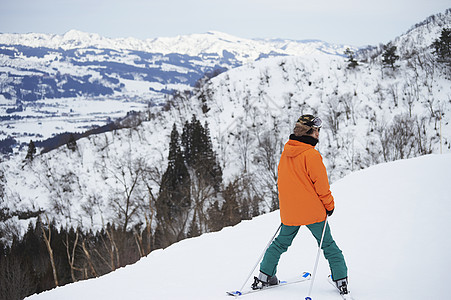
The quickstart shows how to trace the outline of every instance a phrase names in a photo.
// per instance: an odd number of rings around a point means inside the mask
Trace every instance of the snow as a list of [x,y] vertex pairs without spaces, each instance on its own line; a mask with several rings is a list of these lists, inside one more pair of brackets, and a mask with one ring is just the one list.
[[[186,91],[192,89],[187,78],[180,75],[195,72],[204,72],[208,69],[239,64],[255,60],[263,54],[276,53],[280,55],[299,55],[303,56],[325,52],[341,55],[347,46],[329,44],[319,41],[295,41],[287,40],[271,41],[244,39],[218,32],[144,40],[130,38],[124,39],[111,39],[95,34],[71,30],[62,35],[31,33],[25,34],[0,34],[0,43],[4,49],[17,50],[17,56],[0,55],[0,86],[3,94],[12,93],[13,97],[10,101],[0,94],[0,116],[12,119],[7,121],[1,121],[0,140],[12,137],[20,143],[28,143],[30,139],[46,139],[65,131],[83,132],[92,125],[106,125],[110,119],[106,120],[105,114],[113,119],[124,116],[129,110],[145,110],[149,101],[153,104],[162,103],[168,90]],[[134,74],[134,80],[126,79],[115,73],[108,76],[120,81],[121,91],[117,91],[112,95],[94,98],[109,101],[117,101],[122,109],[110,112],[106,101],[105,113],[92,114],[87,121],[84,115],[80,118],[75,114],[53,115],[45,113],[50,105],[61,102],[64,107],[66,99],[43,99],[38,102],[23,101],[22,105],[27,113],[5,112],[17,105],[12,86],[15,76],[41,76],[45,74],[52,78],[60,74],[83,77],[90,76],[90,81],[96,81],[107,87],[114,88],[114,84],[106,82],[100,70],[103,62],[112,62],[145,69],[143,64],[137,64],[143,58],[132,51],[146,51],[154,57],[154,64],[146,64],[145,68],[158,70],[164,72],[179,72],[179,76],[169,81],[163,78],[145,79],[139,74]],[[191,55],[193,59],[185,62],[191,69],[170,61],[161,63],[163,58],[156,53],[164,54]],[[41,57],[26,54],[14,47],[19,45],[36,48],[41,47],[47,49],[47,54]],[[235,54],[236,63],[216,65],[219,59],[207,59],[207,57],[223,57],[224,51]],[[90,99],[77,99],[69,109],[78,110],[79,102],[83,101],[84,111],[96,110],[98,107],[87,107]],[[66,59],[60,49],[75,50],[77,63]],[[43,97],[46,84],[36,93]],[[97,66],[84,65],[87,60]],[[43,112],[35,106],[44,107]],[[18,120],[14,117],[28,117]],[[64,118],[69,121],[62,124]],[[194,60],[199,56],[204,58]],[[22,121],[27,126],[21,126]],[[55,53],[51,49],[58,49]],[[64,81],[58,83],[63,86]],[[56,117],[58,124],[54,124]],[[78,123],[77,127],[72,123]]]
[[[5,175],[6,202],[2,205],[12,210],[31,207],[51,213],[59,226],[73,226],[96,230],[103,224],[108,222],[117,224],[121,222],[111,205],[112,194],[124,192],[115,175],[121,164],[138,163],[163,174],[166,167],[170,133],[174,122],[180,131],[194,113],[203,124],[208,121],[213,147],[222,166],[224,185],[240,177],[245,165],[249,174],[260,174],[256,179],[257,189],[265,198],[261,206],[262,211],[268,208],[264,203],[270,203],[271,188],[266,184],[274,177],[260,160],[263,154],[260,141],[267,136],[276,147],[272,154],[276,161],[280,156],[281,148],[292,130],[295,120],[303,113],[318,113],[325,122],[317,149],[322,153],[330,181],[334,182],[353,171],[386,161],[382,154],[381,130],[394,124],[395,118],[410,113],[423,129],[425,147],[434,153],[450,153],[451,124],[448,117],[451,113],[451,85],[444,69],[435,66],[433,74],[423,68],[408,66],[416,60],[401,59],[399,69],[394,73],[383,68],[377,58],[360,64],[354,71],[348,69],[344,58],[322,53],[309,56],[272,57],[254,62],[232,69],[213,78],[202,88],[209,96],[207,103],[209,112],[203,113],[201,98],[196,96],[180,101],[168,110],[151,106],[139,127],[90,136],[77,141],[78,151],[74,152],[65,147],[37,156],[31,165],[24,162],[26,147],[0,166]],[[37,101],[37,105],[16,114],[27,119],[4,121],[0,138],[10,135],[25,143],[36,139],[38,131],[43,139],[64,131],[81,132],[89,125],[102,125],[130,110],[143,111],[148,106],[139,95],[150,88],[158,89],[164,86],[125,79],[127,93],[93,99],[82,97]],[[65,178],[72,173],[73,193],[67,194],[64,214],[56,210],[53,205],[58,199],[58,188],[64,189]],[[333,111],[339,112],[339,128],[333,133],[330,119]],[[21,220],[18,226],[14,220],[8,220],[5,224],[19,227],[24,232],[31,220]],[[413,41],[426,32],[419,28],[411,32]],[[91,207],[90,200],[100,199],[95,209],[87,211],[82,207]],[[440,111],[444,120],[439,128],[435,114]],[[427,61],[429,52],[419,49],[417,53]],[[147,187],[143,182],[136,194],[147,193]],[[142,219],[137,215],[130,226],[141,223]],[[151,188],[156,195],[160,187],[155,182]],[[7,104],[0,106],[0,113],[9,108]],[[54,174],[54,178],[40,176],[48,173]],[[136,98],[125,96],[136,92]],[[387,160],[397,159],[391,156]]]
[[20,34],[16,34],[4,33],[0,34],[0,44],[9,45],[24,44],[34,47],[44,47],[54,49],[62,48],[66,50],[71,49],[93,47],[108,49],[119,50],[127,49],[132,50],[166,54],[173,53],[188,54],[186,55],[197,56],[203,53],[214,53],[222,56],[224,50],[237,54],[238,59],[245,61],[257,59],[261,53],[279,52],[288,55],[295,55],[308,54],[321,51],[317,49],[318,45],[324,43],[323,47],[326,51],[337,54],[342,54],[347,47],[356,49],[356,47],[345,45],[330,45],[320,41],[300,41],[288,40],[270,41],[240,38],[228,34],[215,31],[211,31],[199,34],[181,35],[173,37],[161,37],[153,39],[140,40],[135,38],[107,38],[94,33],[87,33],[75,30],[71,30],[62,35],[34,33]]
[[[338,207],[331,220],[333,234],[344,253],[350,268],[350,287],[356,299],[446,299],[445,289],[440,284],[450,263],[450,242],[440,240],[443,230],[449,227],[448,189],[445,181],[450,169],[450,155],[434,155],[372,167],[337,180],[352,171],[384,160],[366,150],[369,146],[376,154],[381,148],[377,129],[390,125],[394,118],[411,110],[412,115],[424,121],[425,136],[433,153],[439,153],[437,120],[429,110],[443,113],[443,152],[450,152],[451,127],[449,123],[451,91],[449,79],[441,68],[435,68],[432,73],[416,64],[416,58],[402,59],[398,72],[392,73],[382,68],[379,57],[360,63],[356,70],[347,70],[345,58],[324,53],[343,53],[325,48],[319,53],[309,44],[272,40],[273,47],[249,40],[244,40],[216,32],[210,32],[211,40],[205,45],[205,36],[196,35],[150,41],[114,40],[73,31],[64,36],[45,36],[33,42],[37,35],[26,35],[32,45],[42,44],[69,47],[81,41],[85,44],[122,49],[117,59],[134,62],[125,49],[145,49],[152,43],[152,51],[184,51],[193,55],[206,49],[238,49],[241,54],[284,48],[298,56],[269,58],[249,63],[216,76],[204,88],[211,93],[207,113],[201,113],[201,101],[194,97],[167,111],[157,107],[148,108],[149,118],[138,127],[95,135],[77,141],[78,150],[73,152],[64,147],[36,157],[32,164],[23,162],[24,153],[19,153],[0,165],[5,174],[7,207],[12,210],[27,209],[42,209],[53,214],[58,225],[75,226],[96,230],[106,222],[119,223],[110,204],[111,195],[123,192],[115,177],[121,166],[137,162],[163,173],[166,166],[169,136],[173,123],[180,131],[186,121],[195,113],[202,123],[208,121],[214,148],[222,165],[225,183],[239,176],[246,162],[249,174],[258,174],[257,179],[262,181],[267,171],[256,159],[261,154],[258,139],[269,135],[277,145],[286,140],[294,122],[303,113],[319,112],[324,121],[332,110],[343,111],[338,134],[333,135],[330,128],[324,126],[317,149],[322,152]],[[153,252],[139,262],[100,278],[69,285],[32,297],[40,299],[67,299],[84,297],[90,299],[154,298],[159,299],[229,299],[224,291],[240,288],[280,221],[277,211],[220,231],[181,242],[166,249]],[[29,142],[36,127],[44,138],[65,131],[80,131],[88,125],[102,125],[107,119],[121,116],[128,110],[144,110],[147,106],[144,100],[153,98],[158,93],[148,90],[177,87],[146,81],[121,79],[125,93],[116,92],[114,96],[91,98],[44,99],[16,114],[27,119],[4,122],[3,134],[19,135],[20,142]],[[312,269],[316,252],[315,241],[304,228],[288,252],[282,258],[278,274],[281,279],[288,279]],[[408,35],[396,39],[395,43],[404,58],[415,49],[425,59],[431,58],[425,48],[439,32],[436,26],[414,28]],[[248,299],[304,299],[308,290],[308,282],[247,296]],[[339,299],[338,295],[327,282],[328,264],[322,259],[312,299]],[[65,183],[62,178],[72,172],[78,186],[73,193],[62,199],[55,196]],[[70,68],[59,60],[52,62],[70,74],[90,74],[97,79],[99,75],[81,67]],[[42,62],[18,60],[17,67],[32,69],[54,58],[48,56]],[[30,220],[14,220],[10,222],[24,233]],[[12,101],[0,96],[0,113],[12,106]],[[52,209],[52,201],[59,201],[65,213],[59,213]],[[353,106],[350,117],[344,115],[343,104]],[[0,42],[11,37],[12,44],[18,36],[0,35]],[[6,64],[0,70],[14,74],[12,67]],[[90,199],[98,199],[96,206],[90,206]],[[416,101],[410,106],[407,100],[415,96]],[[148,186],[142,186],[139,191],[146,192]],[[93,207],[87,213],[82,207]],[[143,221],[136,217],[133,224]]]
[[[350,289],[355,299],[361,300],[384,299],[447,299],[449,294],[447,286],[443,284],[451,264],[451,243],[445,230],[451,226],[450,184],[451,154],[426,156],[377,165],[351,174],[333,184],[331,188],[336,201],[336,210],[330,220],[332,234],[345,256],[349,270]],[[225,291],[239,289],[280,223],[279,213],[276,211],[222,230],[179,242],[165,249],[152,252],[135,264],[122,268],[102,277],[71,284],[27,298],[31,300],[76,299],[232,299]],[[288,279],[305,271],[312,271],[317,250],[315,240],[306,228],[302,227],[289,250],[281,258],[277,274],[280,279]],[[309,281],[244,296],[244,299],[303,299],[308,295]],[[326,280],[329,273],[327,262],[321,257],[311,299],[341,299],[336,291]]]
[[[24,142],[28,143],[30,139],[37,140],[44,140],[60,133],[67,132],[83,132],[95,126],[102,126],[110,122],[115,119],[124,117],[127,112],[132,110],[139,111],[143,110],[147,107],[147,103],[140,103],[133,99],[129,101],[125,98],[118,100],[114,96],[106,97],[89,98],[83,97],[61,98],[37,100],[31,106],[26,106],[23,112],[15,112],[14,116],[23,117],[20,119],[5,120],[1,122],[2,126],[0,137],[2,139],[11,136],[20,142]],[[0,115],[9,115],[5,112],[12,104],[10,100],[0,100]],[[143,90],[142,86],[139,82],[129,85],[138,90]]]

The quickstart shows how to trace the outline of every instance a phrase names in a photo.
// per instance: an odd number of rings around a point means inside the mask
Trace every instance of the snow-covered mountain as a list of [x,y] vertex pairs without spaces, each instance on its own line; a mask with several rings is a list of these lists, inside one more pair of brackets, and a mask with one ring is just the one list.
[[[420,47],[401,52],[397,68],[393,70],[382,65],[382,51],[378,48],[364,54],[356,69],[349,68],[345,57],[320,53],[303,56],[274,57],[253,62],[218,75],[194,90],[194,96],[181,94],[170,100],[166,107],[150,107],[145,113],[138,115],[134,126],[88,137],[77,141],[77,151],[73,151],[64,146],[45,154],[39,155],[30,163],[23,162],[26,153],[20,153],[0,165],[3,176],[3,206],[9,211],[19,211],[28,209],[48,211],[60,224],[70,224],[87,228],[100,228],[107,222],[120,224],[114,203],[115,195],[127,193],[127,182],[132,181],[133,166],[138,165],[144,170],[149,170],[150,179],[140,178],[131,199],[138,202],[146,197],[150,183],[154,196],[158,194],[161,176],[166,170],[170,135],[174,123],[180,131],[193,114],[203,123],[207,121],[213,146],[224,175],[224,184],[245,178],[249,179],[250,197],[261,199],[260,211],[268,210],[275,196],[277,164],[282,148],[297,118],[304,113],[318,114],[325,122],[317,148],[322,153],[332,182],[355,170],[362,169],[378,163],[433,153],[450,152],[451,126],[448,119],[451,114],[451,82],[448,68],[435,62],[430,48],[419,42]],[[392,41],[400,49],[407,49],[403,44],[430,35],[429,41],[438,37],[443,24],[450,24],[451,12],[447,11]],[[6,223],[20,224],[18,234],[26,228],[28,221],[11,218]],[[137,212],[130,220],[130,225],[142,223],[141,215]],[[118,174],[131,174],[120,179]]]
[[11,137],[20,143],[27,142],[31,139],[46,139],[65,131],[83,131],[91,125],[102,125],[132,110],[142,110],[148,105],[164,104],[170,94],[177,92],[191,91],[196,83],[203,77],[210,77],[250,62],[276,56],[307,55],[318,53],[328,53],[332,55],[342,55],[345,49],[350,46],[329,44],[321,41],[265,40],[244,39],[218,32],[142,40],[130,38],[112,39],[93,34],[72,30],[63,35],[39,34],[0,34],[0,123],[3,128],[0,132],[0,140]]
[[279,39],[246,39],[216,31],[210,31],[205,33],[171,37],[162,37],[151,39],[141,40],[133,38],[111,38],[103,37],[97,34],[81,32],[73,29],[62,35],[42,34],[35,33],[23,34],[0,34],[0,45],[21,45],[36,48],[64,49],[64,50],[88,48],[110,49],[119,51],[130,50],[163,54],[178,53],[183,55],[200,56],[208,53],[220,56],[226,51],[232,53],[241,61],[252,61],[258,59],[261,55],[273,53],[281,55],[301,55],[321,51],[342,55],[344,50],[351,45],[332,45],[325,42],[308,40],[302,41]]
[[202,34],[143,40],[131,38],[107,38],[94,34],[72,30],[63,35],[37,34],[0,34],[0,71],[8,76],[2,75],[2,95],[10,100],[33,101],[44,98],[72,97],[79,95],[113,95],[122,93],[131,96],[136,96],[130,86],[130,80],[142,82],[146,87],[148,93],[140,94],[141,98],[151,96],[156,97],[161,93],[169,93],[176,90],[190,89],[204,74],[233,68],[268,56],[305,55],[321,52],[342,55],[347,46],[341,45],[331,45],[321,41],[263,40],[244,39],[218,32],[209,32]]
[[[343,252],[349,268],[349,285],[352,295],[358,300],[448,299],[449,293],[445,280],[451,263],[451,243],[447,237],[446,230],[451,224],[450,186],[448,180],[451,168],[451,155],[429,155],[429,156],[383,164],[352,173],[331,186],[336,202],[336,210],[329,220],[334,238]],[[32,300],[84,299],[88,300],[113,299],[233,299],[224,292],[240,289],[266,245],[280,223],[279,213],[276,211],[216,232],[185,240],[163,250],[155,251],[135,264],[118,270],[102,277],[72,284],[26,298]],[[277,274],[280,279],[290,279],[306,271],[312,271],[318,245],[307,229],[302,227],[293,244],[281,258]],[[307,296],[311,281],[246,295],[245,299],[303,299]],[[312,299],[332,300],[340,298],[335,289],[327,282],[328,264],[321,255],[312,293]],[[246,289],[251,283],[252,277],[246,284]]]

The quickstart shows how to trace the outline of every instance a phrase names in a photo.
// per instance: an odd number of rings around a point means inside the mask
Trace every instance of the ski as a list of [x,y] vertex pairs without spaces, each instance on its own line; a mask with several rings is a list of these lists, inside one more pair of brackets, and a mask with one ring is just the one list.
[[341,297],[345,300],[355,300],[350,294],[349,290],[348,293],[349,294],[342,294],[340,290],[338,288],[335,283],[332,279],[331,275],[328,276],[328,281],[339,293]]
[[251,289],[247,289],[243,291],[229,291],[225,293],[230,296],[234,296],[236,297],[258,292],[266,290],[284,286],[301,282],[309,280],[311,278],[311,274],[307,272],[304,272],[301,276],[291,280],[285,281],[280,281],[278,285],[273,285],[264,287],[260,289],[253,290]]

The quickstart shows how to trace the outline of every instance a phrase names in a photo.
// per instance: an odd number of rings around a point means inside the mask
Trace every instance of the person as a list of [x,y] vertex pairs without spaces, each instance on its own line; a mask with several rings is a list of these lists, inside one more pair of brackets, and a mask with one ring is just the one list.
[[312,115],[302,115],[296,122],[294,130],[284,148],[278,166],[278,184],[280,215],[282,224],[278,235],[267,249],[261,262],[259,276],[254,278],[254,282],[250,288],[257,289],[270,285],[277,285],[279,281],[276,275],[277,266],[281,255],[288,250],[300,227],[305,224],[320,245],[323,229],[326,224],[322,247],[325,258],[328,260],[332,278],[342,294],[347,294],[348,279],[346,262],[342,253],[332,237],[329,225],[326,221],[326,215],[331,216],[335,209],[334,199],[331,193],[326,169],[322,161],[322,156],[315,148],[319,138],[319,134],[322,123],[321,119]]

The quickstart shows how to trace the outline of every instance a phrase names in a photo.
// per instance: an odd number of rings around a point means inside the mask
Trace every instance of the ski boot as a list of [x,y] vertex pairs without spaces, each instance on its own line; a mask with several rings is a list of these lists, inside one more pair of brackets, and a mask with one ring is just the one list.
[[262,272],[261,271],[258,277],[254,277],[254,282],[251,286],[252,289],[254,290],[261,289],[265,287],[273,285],[277,285],[279,284],[279,280],[277,279],[276,275],[272,276],[269,276]]
[[336,285],[339,290],[341,295],[347,295],[349,294],[348,287],[348,282],[347,277],[342,279],[334,281]]

